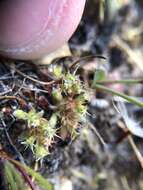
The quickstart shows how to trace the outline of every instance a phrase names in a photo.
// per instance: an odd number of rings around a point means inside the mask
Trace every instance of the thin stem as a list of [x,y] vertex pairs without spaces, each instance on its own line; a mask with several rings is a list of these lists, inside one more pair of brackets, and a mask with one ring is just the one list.
[[74,62],[73,63],[69,68],[70,70],[74,68],[75,66],[83,61],[85,61],[89,59],[98,58],[106,60],[106,58],[104,56],[100,55],[88,55],[90,56],[86,56],[79,59]]
[[23,99],[19,97],[15,96],[11,96],[5,95],[7,96],[1,96],[0,94],[0,100],[16,100],[20,102],[23,102]]
[[117,83],[124,84],[134,84],[143,83],[143,79],[125,79],[123,80],[113,80],[99,81],[95,82],[98,84],[119,84]]
[[132,103],[140,107],[143,107],[143,102],[139,101],[135,98],[124,94],[116,91],[112,89],[99,84],[93,84],[95,85],[91,87],[107,92],[112,94],[115,95],[119,96],[127,100],[127,101]]
[[13,143],[11,138],[7,130],[6,124],[2,118],[1,121],[1,122],[4,128],[5,133],[8,141],[11,146],[17,155],[20,161],[25,165],[24,159],[23,158],[20,152],[18,151],[16,147]]
[[32,81],[41,85],[47,85],[45,86],[49,85],[48,86],[52,85],[61,81],[61,79],[54,80],[47,82],[41,81],[37,79],[33,78],[28,75],[27,75],[19,70],[17,69],[14,70],[20,75]]

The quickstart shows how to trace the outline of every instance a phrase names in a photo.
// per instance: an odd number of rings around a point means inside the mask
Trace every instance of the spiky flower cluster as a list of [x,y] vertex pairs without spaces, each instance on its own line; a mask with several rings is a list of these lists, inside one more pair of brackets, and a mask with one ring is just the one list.
[[67,71],[62,70],[62,67],[56,65],[53,69],[53,74],[58,78],[62,78],[61,83],[53,87],[52,93],[52,97],[57,106],[57,112],[60,119],[61,126],[60,129],[60,133],[61,137],[65,138],[68,135],[72,135],[72,136],[76,134],[76,130],[80,122],[84,120],[87,110],[88,93],[87,93],[85,88],[78,75],[72,74],[69,70]]
[[37,160],[41,159],[48,154],[49,154],[49,148],[51,145],[54,139],[54,137],[56,133],[56,126],[57,118],[55,114],[53,114],[49,120],[43,118],[43,113],[41,112],[37,112],[35,111],[37,110],[33,109],[27,113],[21,110],[16,110],[14,113],[15,117],[19,119],[25,120],[27,123],[28,128],[27,129],[22,135],[20,138],[21,143],[25,145],[27,146],[25,147],[30,147]]
[[[47,98],[51,101],[55,108],[51,117],[47,119],[43,118],[43,112],[37,112],[33,109],[27,113],[21,110],[17,110],[13,113],[17,119],[21,119],[26,121],[28,126],[26,132],[22,136],[22,144],[24,144],[28,147],[30,147],[37,159],[41,159],[49,153],[49,148],[53,141],[55,136],[57,135],[64,139],[69,136],[73,138],[76,133],[80,122],[84,120],[87,110],[87,105],[88,97],[85,88],[78,75],[73,74],[72,72],[64,70],[62,66],[56,65],[49,69],[50,71],[59,82],[52,84],[50,92]],[[48,107],[47,110],[48,113]]]

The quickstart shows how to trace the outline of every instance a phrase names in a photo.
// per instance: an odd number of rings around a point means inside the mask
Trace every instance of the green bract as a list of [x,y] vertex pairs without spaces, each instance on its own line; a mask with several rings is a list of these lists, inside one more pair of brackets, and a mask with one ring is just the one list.
[[21,139],[22,144],[26,145],[26,147],[29,147],[35,155],[37,160],[41,159],[48,154],[49,154],[49,147],[51,144],[53,140],[56,133],[56,123],[57,119],[56,115],[53,114],[49,120],[49,121],[41,116],[43,116],[43,113],[41,112],[36,112],[35,109],[33,109],[27,113],[21,110],[16,110],[14,113],[15,117],[17,117],[17,119],[22,119],[26,121],[28,125],[28,127],[25,133],[22,135],[20,141]]

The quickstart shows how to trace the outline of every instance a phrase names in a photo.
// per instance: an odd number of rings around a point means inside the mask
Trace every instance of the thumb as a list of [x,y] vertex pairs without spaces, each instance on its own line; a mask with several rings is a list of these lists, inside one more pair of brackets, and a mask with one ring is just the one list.
[[40,0],[13,0],[11,3],[11,0],[0,1],[0,54],[6,56],[10,58],[23,59],[34,59],[39,58],[45,54],[50,53],[58,48],[68,41],[71,36],[75,30],[81,18],[86,0]]

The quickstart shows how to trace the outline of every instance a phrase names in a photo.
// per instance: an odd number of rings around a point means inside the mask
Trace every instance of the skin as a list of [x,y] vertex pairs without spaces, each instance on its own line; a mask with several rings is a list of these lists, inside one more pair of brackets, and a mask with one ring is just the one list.
[[10,58],[19,59],[36,59],[41,57],[46,54],[50,53],[62,46],[66,42],[67,42],[77,27],[80,21],[83,11],[86,0],[40,0],[13,0],[11,3],[11,0],[1,0],[0,3],[0,54],[6,56]]

